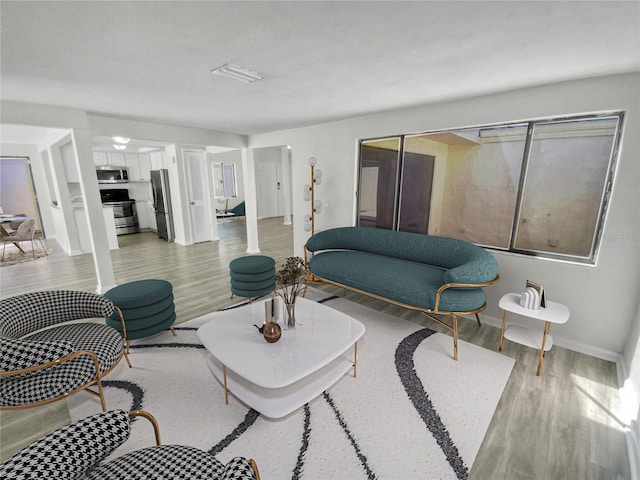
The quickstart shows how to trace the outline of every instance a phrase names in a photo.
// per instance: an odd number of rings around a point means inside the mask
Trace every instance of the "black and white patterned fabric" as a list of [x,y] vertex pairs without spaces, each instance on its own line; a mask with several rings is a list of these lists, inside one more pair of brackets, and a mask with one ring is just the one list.
[[[88,350],[97,356],[101,374],[107,373],[123,356],[123,344],[121,334],[113,328],[103,324],[83,322],[58,325],[63,322],[92,318],[103,318],[114,311],[113,303],[102,296],[87,292],[73,291],[45,291],[21,295],[0,301],[0,336],[2,352],[0,364],[4,372],[43,364],[81,350]],[[25,374],[0,377],[0,405],[18,407],[53,399],[81,388],[95,381],[97,374],[95,363],[89,355],[83,355],[54,366]]]
[[92,318],[102,318],[112,315],[114,307],[113,303],[103,296],[89,292],[53,290],[28,293],[8,298],[0,301],[0,336],[15,338],[20,338],[34,331],[64,322]]
[[87,473],[87,480],[119,480],[123,479],[132,480],[195,480],[206,479],[229,480],[255,480],[255,476],[249,461],[243,457],[235,457],[225,465],[210,454],[190,446],[174,445],[160,445],[146,448],[132,452],[95,468]]
[[211,455],[193,447],[178,445],[161,445],[141,449],[130,453],[92,469],[87,475],[87,480],[119,480],[123,479],[134,480],[211,479],[218,479],[224,470],[224,465]]
[[106,463],[98,465],[105,457],[127,440],[130,434],[130,418],[127,411],[115,410],[94,415],[59,429],[41,438],[0,464],[0,477],[4,480],[60,480],[75,479],[85,474],[88,480],[167,480],[180,479],[189,480],[208,479],[231,480],[256,480],[250,462],[244,457],[234,457],[226,466],[208,453],[193,447],[178,445],[164,445],[145,448],[124,455]]
[[57,359],[73,353],[75,349],[69,342],[63,341],[28,341],[16,339],[4,338],[0,337],[0,371],[5,372],[27,368],[51,362]]
[[243,457],[235,457],[225,465],[224,470],[219,480],[255,480],[255,475],[249,461]]
[[127,412],[119,410],[94,415],[57,430],[33,443],[15,454],[0,465],[0,478],[7,480],[58,480],[77,479],[121,444],[130,436],[130,420]]

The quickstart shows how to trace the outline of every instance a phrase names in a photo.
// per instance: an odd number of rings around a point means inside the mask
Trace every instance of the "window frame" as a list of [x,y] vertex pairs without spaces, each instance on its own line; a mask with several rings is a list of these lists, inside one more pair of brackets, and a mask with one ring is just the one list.
[[[398,230],[399,226],[400,205],[399,198],[401,194],[400,184],[403,173],[405,144],[406,137],[411,137],[448,132],[455,132],[473,129],[486,129],[507,128],[526,124],[526,135],[521,165],[520,176],[516,194],[516,205],[512,220],[512,228],[507,248],[489,245],[480,245],[486,248],[499,252],[586,265],[596,265],[602,240],[606,217],[612,193],[621,145],[625,114],[625,110],[614,110],[594,113],[587,113],[548,117],[463,127],[447,128],[361,139],[358,146],[358,164],[356,226],[360,221],[360,196],[362,165],[362,145],[391,138],[400,138],[398,173],[398,190],[394,208],[395,220],[393,230]],[[612,139],[612,145],[610,150],[597,214],[597,218],[592,235],[590,251],[587,256],[573,254],[557,253],[539,250],[516,248],[517,231],[522,209],[522,205],[535,127],[541,125],[567,122],[596,120],[617,117],[617,122]]]

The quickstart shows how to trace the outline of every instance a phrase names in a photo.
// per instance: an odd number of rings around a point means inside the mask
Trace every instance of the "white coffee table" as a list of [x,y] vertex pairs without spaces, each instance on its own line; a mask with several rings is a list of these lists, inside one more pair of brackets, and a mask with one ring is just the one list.
[[[265,317],[265,305],[270,299],[252,303],[245,306],[211,314],[211,320],[198,329],[198,336],[210,354],[207,360],[209,368],[225,389],[225,400],[228,404],[228,392],[232,393],[239,399],[265,416],[271,418],[279,418],[287,415],[311,400],[335,383],[352,368],[356,377],[357,342],[364,333],[365,329],[362,323],[343,313],[319,303],[299,297],[296,303],[297,328],[283,331],[280,340],[275,343],[267,343],[254,325],[262,325]],[[276,297],[276,310],[280,318],[279,322],[282,327],[282,302]]]

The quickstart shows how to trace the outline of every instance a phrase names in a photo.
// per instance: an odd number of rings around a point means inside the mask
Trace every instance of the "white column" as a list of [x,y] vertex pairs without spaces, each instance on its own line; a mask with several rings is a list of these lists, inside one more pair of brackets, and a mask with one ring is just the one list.
[[253,254],[260,253],[259,244],[257,222],[257,202],[255,172],[255,163],[252,149],[241,149],[242,165],[244,176],[244,185],[245,205],[246,215],[245,219],[247,235],[247,252]]
[[282,180],[281,184],[282,192],[282,197],[284,201],[284,225],[291,225],[292,205],[292,179],[291,170],[292,168],[290,156],[290,151],[288,146],[283,146],[281,149],[281,164]]
[[97,293],[103,293],[116,286],[111,259],[105,222],[93,160],[89,131],[73,129],[72,136],[76,156],[76,160],[87,219],[88,233],[93,252],[93,256],[97,279]]

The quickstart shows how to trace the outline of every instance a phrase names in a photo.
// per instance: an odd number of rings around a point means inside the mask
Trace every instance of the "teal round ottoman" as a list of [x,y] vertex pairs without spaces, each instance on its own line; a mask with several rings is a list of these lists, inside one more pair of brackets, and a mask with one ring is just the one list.
[[[164,280],[154,279],[147,279],[127,283],[114,287],[103,295],[120,308],[125,322],[126,334],[125,340],[135,340],[153,335],[161,331],[169,329],[175,334],[172,326],[175,321],[175,309],[171,283]],[[122,333],[121,323],[117,311],[106,319],[106,323]]]
[[230,261],[230,277],[232,299],[234,294],[241,297],[247,297],[251,300],[267,293],[274,291],[276,287],[275,280],[275,261],[271,257],[259,255],[254,255],[250,256],[240,257]]

